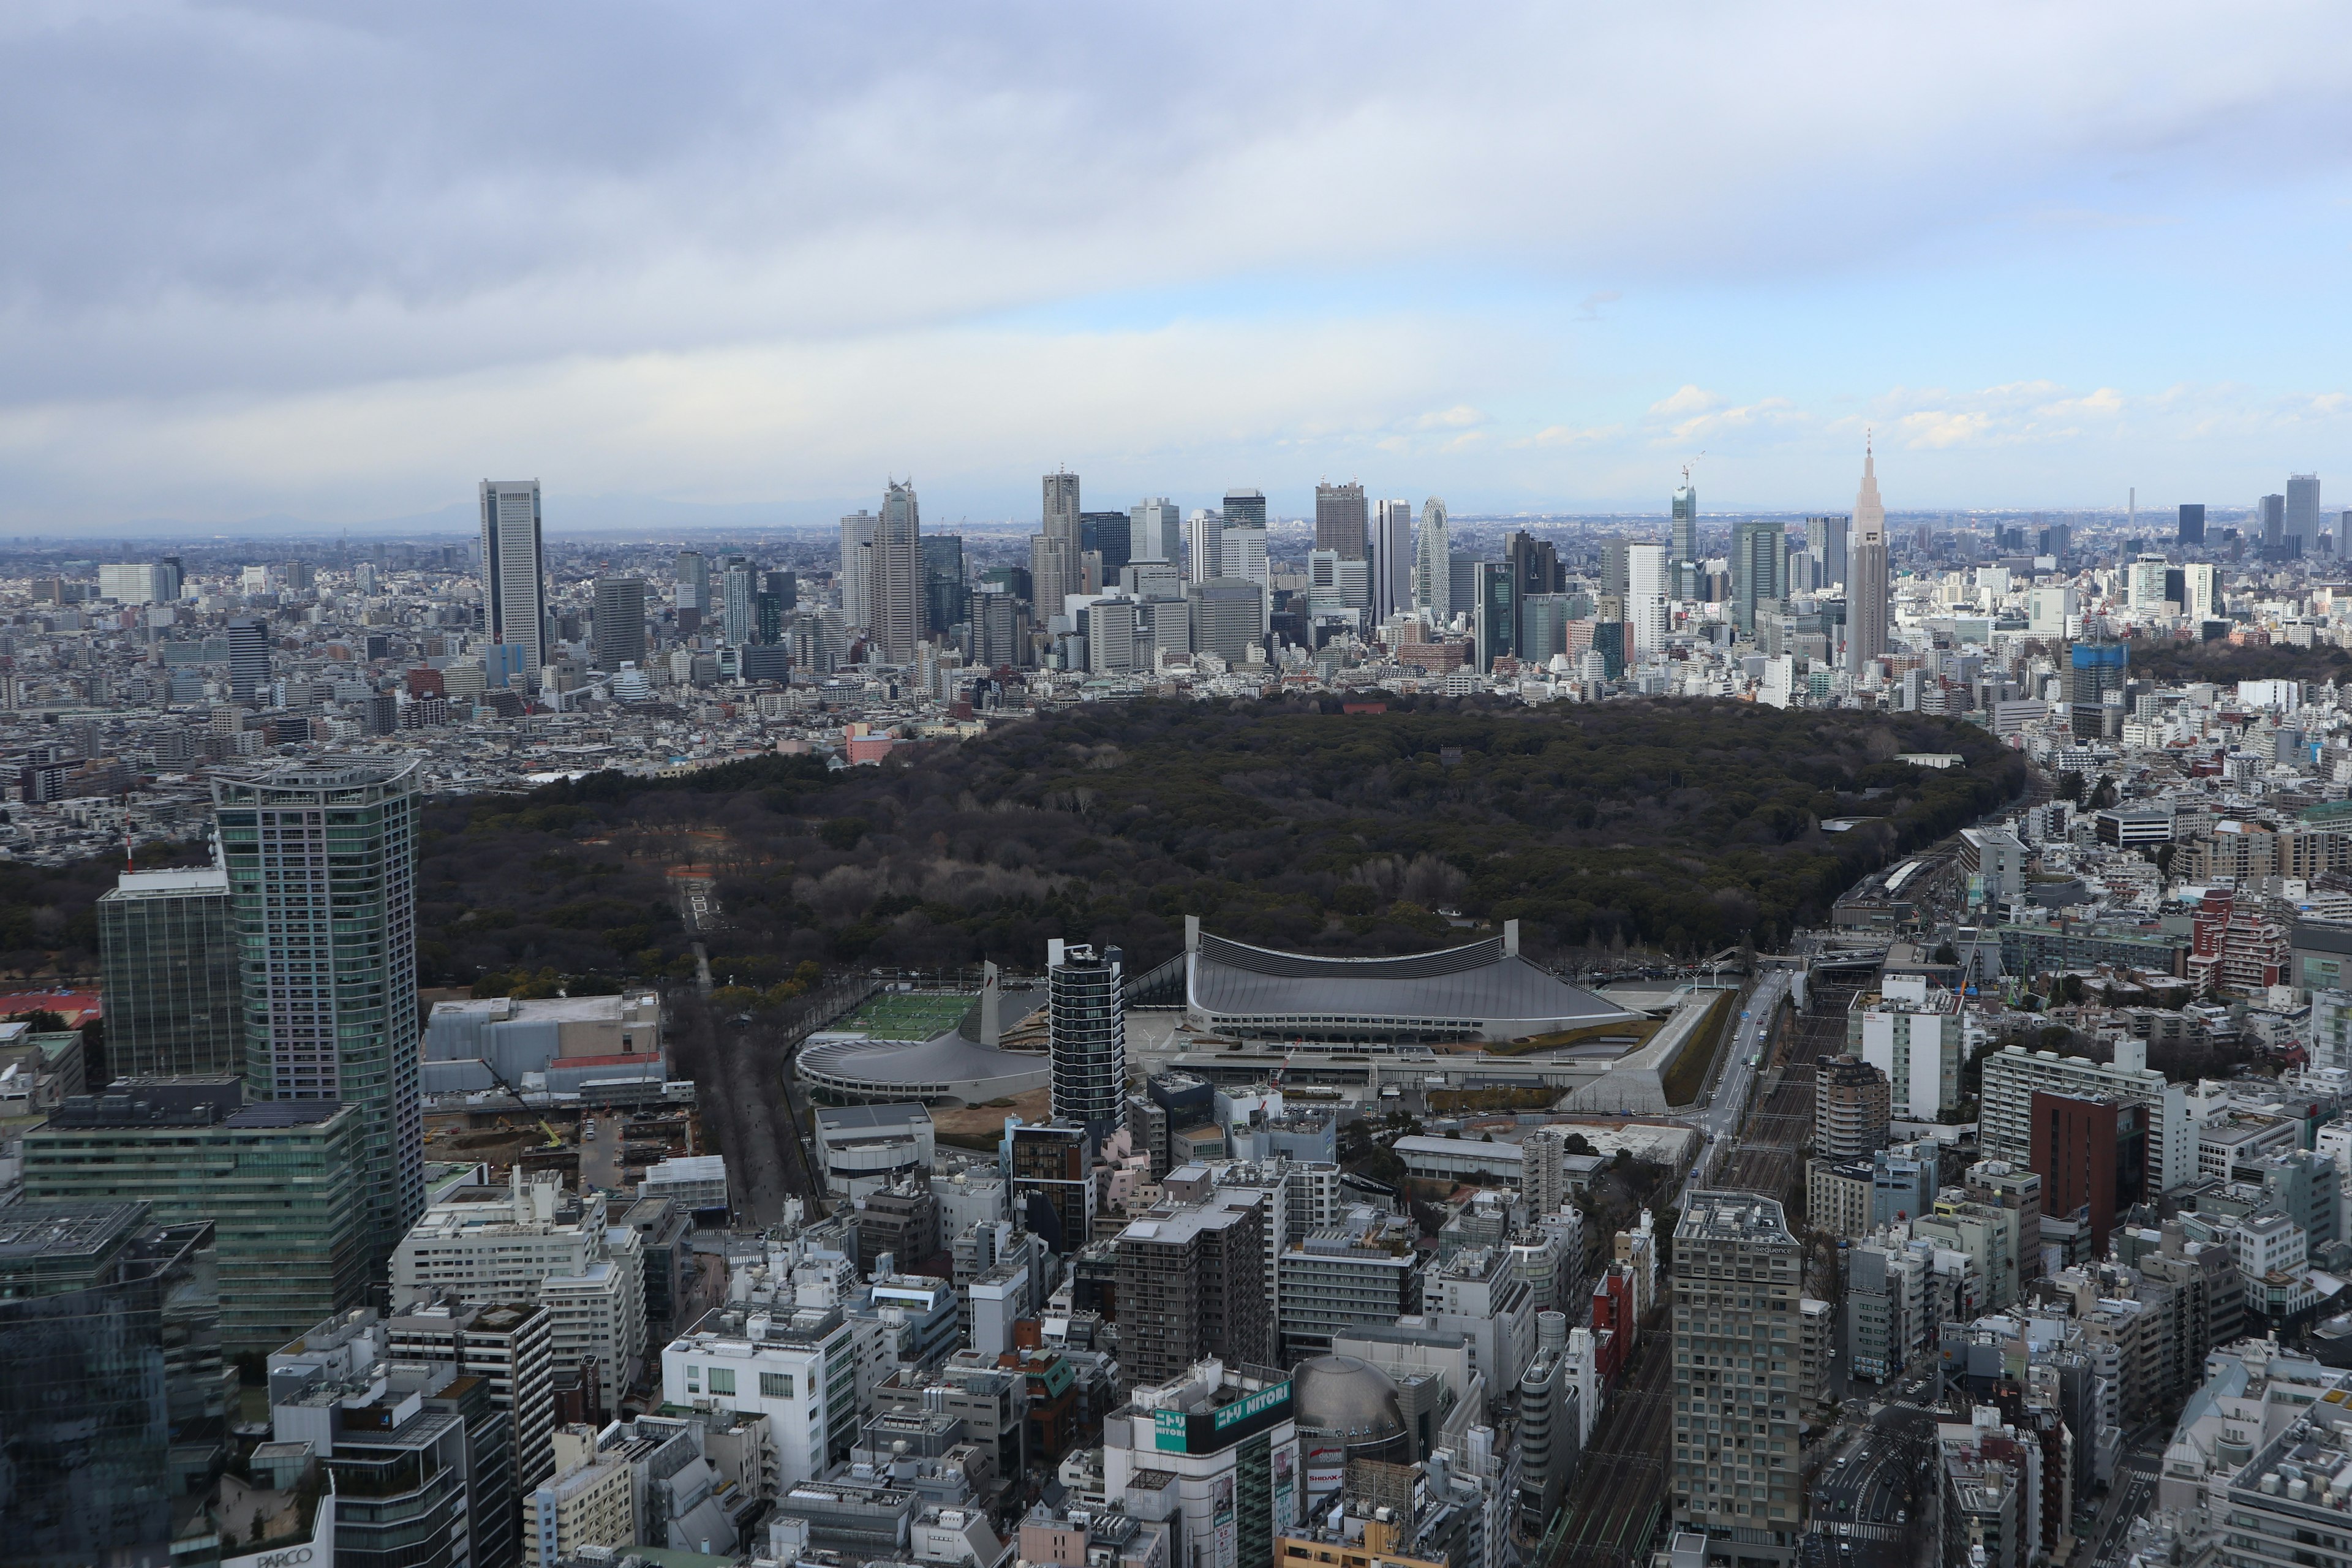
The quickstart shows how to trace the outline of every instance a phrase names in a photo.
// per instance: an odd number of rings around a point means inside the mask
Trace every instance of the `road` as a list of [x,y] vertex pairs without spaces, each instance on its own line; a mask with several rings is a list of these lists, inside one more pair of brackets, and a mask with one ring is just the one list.
[[601,1116],[584,1112],[580,1132],[580,1172],[583,1184],[591,1190],[617,1194],[623,1186],[623,1150],[625,1113],[613,1111]]
[[1935,1414],[1898,1404],[1880,1409],[1868,1426],[1850,1436],[1841,1454],[1826,1465],[1815,1481],[1810,1510],[1814,1531],[1837,1539],[1839,1568],[1912,1568],[1933,1516]]
[[2160,1427],[2141,1433],[2122,1456],[2115,1481],[2087,1534],[2089,1548],[2087,1561],[2095,1566],[2117,1563],[2130,1556],[2130,1526],[2152,1511],[2158,1486],[2158,1476],[2163,1448],[2169,1432]]

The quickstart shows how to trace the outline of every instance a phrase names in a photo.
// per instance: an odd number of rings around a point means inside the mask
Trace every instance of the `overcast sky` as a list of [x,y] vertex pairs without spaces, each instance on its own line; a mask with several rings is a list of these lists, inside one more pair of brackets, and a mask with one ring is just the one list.
[[469,505],[478,478],[540,477],[551,525],[749,505],[779,521],[824,520],[911,472],[928,523],[1035,514],[1042,469],[1079,470],[1090,508],[1164,493],[1190,507],[1250,484],[1295,514],[1325,476],[1465,511],[1662,507],[1692,456],[1706,509],[1845,507],[1870,426],[1890,507],[2001,506],[2238,505],[2316,468],[2330,506],[2352,503],[2352,12],[2339,5],[184,5],[13,0],[0,23],[0,535],[168,520],[226,525],[268,516],[351,525]]

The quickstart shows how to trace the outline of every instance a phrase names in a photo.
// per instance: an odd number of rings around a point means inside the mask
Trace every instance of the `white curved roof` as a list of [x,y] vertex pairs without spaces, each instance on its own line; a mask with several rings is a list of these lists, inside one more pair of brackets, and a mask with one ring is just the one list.
[[1492,938],[1450,949],[1390,958],[1329,958],[1263,949],[1203,933],[1187,965],[1187,999],[1192,1006],[1213,1018],[1403,1023],[1530,1034],[1638,1016],[1567,983],[1507,949],[1501,938]]

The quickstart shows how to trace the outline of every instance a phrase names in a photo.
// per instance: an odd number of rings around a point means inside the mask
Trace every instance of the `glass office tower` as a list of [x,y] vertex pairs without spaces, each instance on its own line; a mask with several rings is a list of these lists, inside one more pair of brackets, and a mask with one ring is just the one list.
[[100,1562],[169,1562],[174,1531],[199,1509],[223,1458],[225,1408],[210,1225],[156,1226],[143,1203],[18,1204],[0,1209],[0,1497],[7,1529],[0,1557],[12,1563],[67,1564]]
[[239,969],[227,874],[218,868],[121,873],[116,889],[100,897],[96,905],[106,1008],[106,1056],[110,1074],[119,1077],[213,1077],[241,1074],[244,1069]]

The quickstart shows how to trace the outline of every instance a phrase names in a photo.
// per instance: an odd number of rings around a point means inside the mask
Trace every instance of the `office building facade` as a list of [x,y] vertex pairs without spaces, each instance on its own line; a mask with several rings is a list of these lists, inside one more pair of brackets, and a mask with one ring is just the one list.
[[482,481],[478,484],[484,592],[484,629],[491,642],[520,645],[525,650],[525,667],[535,681],[539,670],[549,662],[550,647],[542,539],[541,499],[539,481]]
[[1789,595],[1786,536],[1779,522],[1742,521],[1735,527],[1731,564],[1735,609],[1740,632],[1752,637],[1756,633],[1759,609],[1775,609]]
[[1889,561],[1885,512],[1874,475],[1874,455],[1866,444],[1864,472],[1853,515],[1846,609],[1847,668],[1854,676],[1861,676],[1889,650]]
[[209,1225],[158,1226],[142,1203],[56,1204],[20,1202],[0,1209],[0,1477],[5,1477],[5,1559],[39,1564],[172,1563],[175,1500],[222,1460],[226,1426]]
[[161,1225],[209,1224],[215,1232],[221,1345],[229,1352],[272,1350],[318,1321],[360,1302],[368,1279],[367,1216],[357,1174],[364,1158],[362,1119],[355,1108],[321,1100],[247,1103],[240,1079],[121,1079],[105,1093],[70,1097],[23,1142],[25,1192],[35,1201],[89,1204],[142,1201]]
[[1414,564],[1412,511],[1409,501],[1401,499],[1378,501],[1373,509],[1370,549],[1371,563],[1371,617],[1375,626],[1410,610],[1412,605],[1412,578]]
[[95,904],[107,1015],[107,1059],[117,1077],[206,1077],[243,1074],[245,1068],[239,952],[227,873],[217,867],[194,869],[125,873]]
[[1369,518],[1366,495],[1361,483],[1352,481],[1345,485],[1317,484],[1314,549],[1333,551],[1343,560],[1368,560]]
[[598,577],[593,584],[593,667],[607,673],[616,673],[625,664],[643,666],[646,656],[646,584],[641,578]]
[[2206,506],[2202,503],[2179,503],[2178,510],[2177,539],[2179,543],[2201,545],[2205,542],[2206,523]]
[[371,1259],[386,1258],[425,1206],[414,879],[418,809],[418,760],[328,756],[286,767],[215,773],[213,793],[240,941],[247,1089],[257,1100],[337,1100],[360,1109],[366,1147],[362,1183],[369,1215]]

